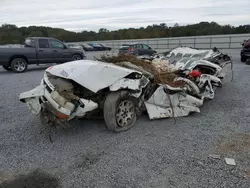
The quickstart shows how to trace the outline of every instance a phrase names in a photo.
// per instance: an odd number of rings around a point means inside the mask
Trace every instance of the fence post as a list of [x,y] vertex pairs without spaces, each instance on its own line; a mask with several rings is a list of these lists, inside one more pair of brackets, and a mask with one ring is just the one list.
[[168,38],[167,40],[167,45],[168,51],[170,49],[169,40]]
[[194,38],[194,48],[196,48],[196,38]]
[[212,47],[212,37],[210,37],[210,50]]
[[232,47],[231,44],[232,36],[230,36],[229,39],[229,49],[233,48]]

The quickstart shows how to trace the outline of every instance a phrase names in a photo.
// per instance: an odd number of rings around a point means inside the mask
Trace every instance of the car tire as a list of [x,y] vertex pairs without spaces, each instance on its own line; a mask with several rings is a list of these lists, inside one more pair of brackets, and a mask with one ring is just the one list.
[[8,71],[12,71],[11,67],[7,65],[3,65],[2,67],[6,70]]
[[75,61],[83,59],[81,55],[76,54],[72,56],[72,60]]
[[246,62],[247,65],[250,65],[250,59],[247,59]]
[[26,71],[28,67],[27,62],[25,59],[21,58],[16,58],[12,60],[10,66],[13,72],[18,73],[22,73]]
[[126,131],[133,127],[135,125],[137,118],[136,107],[136,103],[135,99],[130,96],[129,96],[127,91],[115,91],[117,92],[113,92],[109,93],[105,100],[104,105],[104,119],[108,130],[112,131],[113,132],[121,132]]
[[241,62],[246,62],[247,60],[248,59],[244,56],[241,56]]

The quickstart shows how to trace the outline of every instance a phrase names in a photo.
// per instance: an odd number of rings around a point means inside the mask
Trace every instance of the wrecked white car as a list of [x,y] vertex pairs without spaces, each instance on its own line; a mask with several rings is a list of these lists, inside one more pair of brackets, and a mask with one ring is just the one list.
[[126,130],[132,126],[133,126],[136,120],[136,109],[139,103],[140,96],[144,94],[142,91],[148,84],[149,80],[139,72],[110,64],[96,61],[86,60],[76,61],[50,67],[46,70],[40,85],[32,90],[20,94],[20,100],[26,103],[33,114],[40,114],[42,120],[50,124],[64,124],[68,121],[76,117],[84,117],[89,112],[93,111],[98,108],[103,109],[104,117],[108,129],[116,132]]
[[[67,125],[70,120],[76,118],[82,118],[95,113],[101,113],[104,118],[107,128],[112,131],[119,132],[127,130],[134,126],[138,116],[141,112],[146,111],[151,119],[186,116],[191,112],[200,112],[199,107],[203,105],[204,99],[212,99],[214,96],[214,89],[222,85],[221,80],[224,76],[222,73],[223,66],[201,59],[190,59],[174,61],[167,60],[154,61],[154,63],[141,60],[133,64],[132,61],[128,61],[126,56],[126,61],[122,59],[117,63],[108,63],[99,61],[85,60],[74,61],[50,67],[45,72],[40,85],[29,91],[20,94],[19,99],[27,104],[30,110],[33,114],[40,115],[42,122],[51,125]],[[171,73],[164,71],[165,77],[158,69],[159,62],[175,69],[171,69]],[[224,61],[225,64],[230,61]]]

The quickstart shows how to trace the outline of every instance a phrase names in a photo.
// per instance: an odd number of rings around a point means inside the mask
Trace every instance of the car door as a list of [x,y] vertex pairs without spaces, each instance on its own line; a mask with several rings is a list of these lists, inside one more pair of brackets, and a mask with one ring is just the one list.
[[54,63],[54,61],[52,51],[50,47],[48,39],[38,39],[37,44],[38,42],[37,49],[37,56],[38,62],[43,64],[44,63]]
[[144,55],[144,50],[142,44],[136,44],[135,46],[137,53],[137,55]]
[[49,41],[52,51],[53,57],[56,63],[62,63],[72,60],[72,50],[68,48],[61,42],[55,39],[49,39]]
[[154,54],[154,50],[152,48],[145,44],[142,44],[143,49],[143,53],[145,53],[142,55],[148,55],[152,56]]

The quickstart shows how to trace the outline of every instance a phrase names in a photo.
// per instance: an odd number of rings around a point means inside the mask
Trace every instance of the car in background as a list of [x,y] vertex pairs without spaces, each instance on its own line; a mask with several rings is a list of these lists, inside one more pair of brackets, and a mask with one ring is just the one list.
[[44,37],[28,37],[25,41],[23,47],[0,48],[0,65],[2,65],[4,69],[8,71],[12,71],[16,73],[20,73],[25,72],[30,64],[37,64],[35,65],[53,63],[59,64],[71,61],[81,60],[82,59],[86,59],[86,56],[84,50],[78,47],[71,47],[67,45],[61,41],[54,38]]
[[71,48],[79,49],[84,50],[82,46],[77,44],[67,44],[68,47]]
[[250,60],[250,39],[246,40],[244,40],[243,44],[242,42],[242,47],[243,47],[241,51],[241,62],[246,62],[249,58]]
[[89,43],[88,45],[92,46],[94,49],[94,51],[104,51],[104,47],[99,44],[95,43]]
[[100,45],[105,49],[103,50],[108,50],[108,51],[112,50],[112,48],[104,44],[98,44]]
[[123,54],[121,53],[136,55],[136,56],[147,55],[151,56],[156,53],[157,53],[157,51],[153,49],[149,46],[145,44],[141,43],[138,43],[134,44],[130,44],[129,46],[125,45],[120,48],[119,49],[119,54]]
[[81,45],[77,44],[67,44],[65,45],[69,47],[67,48],[74,49],[78,49],[83,51],[84,58],[86,58],[86,54],[84,49]]
[[87,44],[81,44],[81,45],[85,51],[94,51],[94,48],[91,46]]

